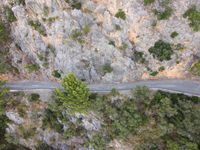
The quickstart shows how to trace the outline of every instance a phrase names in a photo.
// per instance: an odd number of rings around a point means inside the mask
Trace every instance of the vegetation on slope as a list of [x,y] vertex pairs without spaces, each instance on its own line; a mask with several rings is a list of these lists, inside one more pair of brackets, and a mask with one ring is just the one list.
[[173,54],[173,52],[171,44],[166,42],[162,40],[160,40],[156,42],[153,47],[149,48],[149,50],[148,51],[152,54],[154,58],[156,58],[160,61],[162,61],[167,60],[167,61],[171,59],[171,57]]
[[72,112],[83,112],[88,109],[89,105],[90,105],[89,100],[89,91],[85,84],[81,81],[80,81],[76,78],[74,74],[70,74],[64,78],[62,82],[62,85],[64,89],[64,93],[62,90],[58,89],[55,92],[56,97],[59,102],[62,106],[63,108],[68,109]]
[[6,128],[8,127],[7,123],[8,125],[9,120],[6,115],[6,108],[8,100],[7,96],[8,98],[7,92],[8,94],[8,89],[6,89],[3,87],[4,83],[3,81],[0,81],[0,150],[25,150],[27,149],[19,145],[11,144],[13,143],[8,143],[6,133]]
[[[47,131],[52,130],[59,133],[59,134],[63,139],[68,140],[75,138],[80,138],[82,142],[77,145],[83,147],[98,149],[106,149],[110,148],[109,144],[114,140],[121,141],[121,143],[128,143],[137,150],[144,149],[163,149],[172,150],[176,149],[187,150],[198,150],[200,145],[200,134],[199,136],[200,126],[200,98],[194,97],[190,97],[180,94],[172,94],[160,91],[152,92],[146,87],[138,87],[134,90],[131,91],[131,96],[120,94],[117,90],[113,89],[110,94],[94,94],[96,93],[89,94],[88,90],[83,83],[76,78],[72,73],[63,80],[64,91],[60,90],[56,90],[53,100],[44,111],[42,116],[40,111],[40,117],[35,119],[35,123],[39,122],[38,119],[42,119],[43,124],[41,129]],[[96,131],[86,129],[83,120],[91,113],[96,116],[101,123],[101,127]],[[42,133],[37,133],[33,128],[27,129],[22,125],[19,136],[30,139],[33,134],[36,135]],[[31,104],[39,101],[39,96],[34,93],[29,96],[28,98]],[[42,142],[38,147],[44,146],[53,149],[52,147]],[[73,145],[69,147],[75,148],[77,144]],[[30,132],[29,137],[25,131]]]
[[200,30],[200,11],[198,11],[196,6],[194,5],[192,6],[185,12],[183,16],[184,18],[188,18],[188,19],[190,23],[189,26],[190,24],[190,26],[193,30],[194,31],[196,32]]

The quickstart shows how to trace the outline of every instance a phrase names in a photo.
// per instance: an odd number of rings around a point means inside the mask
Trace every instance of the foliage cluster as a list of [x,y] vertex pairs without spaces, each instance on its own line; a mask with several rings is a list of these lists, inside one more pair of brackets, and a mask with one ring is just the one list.
[[144,5],[149,5],[155,2],[155,0],[144,0]]
[[36,93],[31,93],[33,94],[30,94],[28,98],[30,102],[35,102],[40,101],[40,95]]
[[84,44],[85,42],[84,36],[88,34],[90,31],[90,27],[87,25],[85,26],[80,30],[77,29],[73,30],[70,36],[72,40],[79,42],[80,44]]
[[10,72],[12,72],[14,74],[18,74],[19,72],[17,68],[13,67],[10,61],[9,55],[9,51],[6,49],[1,49],[0,52],[0,74],[4,74]]
[[119,9],[117,13],[115,15],[116,18],[121,18],[119,19],[125,20],[126,19],[126,15],[124,11],[121,9]]
[[64,89],[64,93],[61,89],[56,89],[55,92],[56,97],[59,102],[63,108],[67,109],[73,113],[74,112],[83,112],[88,109],[89,105],[90,105],[89,98],[89,91],[86,85],[82,81],[78,80],[74,74],[69,74],[68,76],[64,77],[63,82],[62,80],[62,85]]
[[164,11],[160,11],[155,9],[154,12],[158,19],[159,20],[166,20],[170,18],[173,12],[172,8],[168,6],[164,8]]
[[144,54],[143,52],[135,51],[134,52],[134,53],[132,57],[132,60],[138,63],[142,63],[142,65],[145,61]]
[[54,70],[52,74],[55,78],[61,78],[61,74],[59,70]]
[[170,36],[172,37],[170,38],[174,38],[178,36],[178,34],[175,30],[174,32],[172,32]]
[[8,89],[6,89],[3,87],[4,83],[3,81],[0,81],[0,149],[3,150],[13,150],[11,149],[20,150],[27,150],[26,148],[22,147],[19,145],[17,145],[10,143],[7,142],[6,131],[7,126],[8,128],[7,122],[8,124],[9,120],[6,115],[5,112],[6,110],[5,109],[7,105],[8,95]]
[[27,64],[25,67],[29,73],[37,72],[40,68],[38,64]]
[[82,6],[82,3],[77,0],[65,0],[65,2],[66,2],[74,9],[79,9],[80,10]]
[[190,71],[193,75],[198,76],[200,76],[200,62],[195,63],[191,68]]
[[173,52],[171,44],[166,42],[162,40],[160,40],[156,42],[153,47],[149,48],[149,50],[148,51],[152,54],[155,59],[156,57],[159,61],[163,61],[166,60],[166,61],[170,60],[172,55],[173,55]]
[[156,8],[155,10],[154,8],[154,14],[157,16],[158,20],[166,20],[170,18],[173,12],[173,10],[170,6],[170,4],[171,0],[144,0],[144,5],[149,5],[155,2],[156,1],[158,2],[160,9]]
[[[103,136],[98,135],[98,140],[93,139],[91,142],[94,147],[101,143],[103,149],[108,144],[111,139],[120,139],[131,142],[135,138],[139,140],[138,146],[134,145],[135,149],[159,149],[160,146],[164,149],[174,150],[174,148],[179,149],[187,150],[189,149],[194,150],[198,150],[200,137],[199,134],[200,129],[199,127],[200,123],[199,119],[200,115],[200,108],[199,110],[200,99],[196,97],[189,97],[182,94],[173,94],[159,91],[154,94],[150,92],[148,88],[144,87],[139,87],[132,91],[133,97],[134,98],[126,100],[119,105],[118,101],[113,103],[109,98],[109,95],[97,96],[94,102],[94,111],[101,115],[104,121],[104,130],[106,130]],[[107,140],[106,142],[99,140],[103,137]],[[143,133],[140,132],[141,128],[145,132]]]
[[0,44],[1,44],[8,41],[9,39],[9,33],[7,29],[5,24],[4,23],[0,21]]
[[104,75],[107,73],[111,73],[113,70],[113,68],[112,68],[110,63],[106,63],[104,66],[103,64],[102,71]]
[[198,11],[196,6],[194,5],[192,6],[185,12],[183,16],[184,18],[188,18],[188,19],[190,22],[189,26],[190,24],[190,26],[193,30],[194,31],[196,32],[200,30],[200,11]]
[[28,22],[31,27],[35,30],[38,31],[41,35],[46,36],[47,36],[45,27],[38,21],[39,20],[35,21],[32,20]]
[[5,9],[4,12],[5,10],[5,14],[6,20],[10,23],[11,23],[17,20],[11,8],[7,7],[3,8]]

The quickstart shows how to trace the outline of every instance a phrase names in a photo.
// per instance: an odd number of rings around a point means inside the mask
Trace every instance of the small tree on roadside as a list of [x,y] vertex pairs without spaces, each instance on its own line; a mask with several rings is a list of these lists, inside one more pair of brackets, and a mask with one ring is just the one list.
[[3,145],[1,144],[5,142],[4,141],[3,138],[5,133],[6,133],[7,122],[8,120],[5,114],[6,100],[5,95],[7,94],[8,90],[3,87],[4,83],[4,82],[0,80],[0,138],[1,136],[0,145],[0,150]]
[[90,105],[89,98],[89,91],[86,85],[81,81],[77,79],[75,75],[71,73],[63,79],[62,84],[64,91],[63,91],[60,89],[56,89],[55,92],[56,97],[59,102],[62,106],[63,107],[67,109],[72,112],[85,112]]

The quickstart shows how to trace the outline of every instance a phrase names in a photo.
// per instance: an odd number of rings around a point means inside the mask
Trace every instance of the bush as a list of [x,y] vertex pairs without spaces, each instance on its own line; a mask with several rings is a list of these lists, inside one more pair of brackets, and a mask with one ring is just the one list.
[[134,61],[138,63],[144,63],[145,62],[144,53],[142,52],[134,51],[134,53],[132,59]]
[[166,7],[164,11],[160,11],[156,10],[154,12],[158,19],[159,20],[166,20],[170,18],[173,12],[172,8],[168,7]]
[[148,5],[151,4],[155,2],[155,0],[144,0],[144,5]]
[[149,48],[149,50],[147,50],[151,53],[149,54],[152,54],[154,58],[156,58],[160,61],[162,61],[167,60],[167,61],[171,59],[171,55],[173,55],[173,51],[170,43],[165,42],[161,40],[160,40],[156,42],[153,47]]
[[29,97],[29,101],[31,102],[35,102],[40,101],[40,95],[36,93],[32,93]]
[[61,74],[58,70],[54,70],[52,74],[55,78],[61,78]]
[[39,71],[40,68],[38,64],[27,64],[25,67],[29,73],[31,73]]
[[82,3],[77,0],[65,0],[65,2],[66,2],[74,9],[79,9],[80,10],[82,6]]
[[102,68],[103,74],[110,73],[114,70],[113,69],[109,63],[106,63]]
[[174,38],[178,36],[178,34],[175,30],[175,32],[172,32],[170,36],[172,37],[170,38]]
[[128,45],[127,44],[123,42],[121,46],[118,48],[122,51],[125,51],[128,47]]
[[64,89],[64,92],[60,89],[55,90],[55,95],[57,99],[63,107],[69,110],[69,111],[73,113],[76,112],[85,112],[88,108],[90,106],[89,97],[89,91],[87,87],[82,81],[78,80],[74,74],[69,74],[68,76],[64,77],[63,82],[62,80],[62,85]]
[[92,137],[92,138],[87,140],[85,144],[83,145],[86,147],[91,147],[95,150],[106,150],[106,144],[107,142],[105,138],[104,140],[104,137],[102,135],[98,134],[93,136]]
[[154,71],[150,73],[151,76],[155,76],[159,73],[156,71]]
[[42,127],[44,128],[48,127],[52,129],[56,129],[54,130],[57,131],[59,133],[63,133],[64,131],[63,126],[58,120],[59,116],[56,115],[58,114],[50,109],[46,109],[44,113],[45,115],[43,119],[43,123]]
[[83,27],[82,31],[83,35],[87,35],[90,31],[90,27],[91,26],[87,25]]
[[190,71],[193,75],[198,76],[200,76],[200,62],[195,63],[191,68]]
[[82,44],[86,41],[83,39],[83,35],[82,32],[77,29],[75,30],[73,30],[71,34],[71,39],[80,43],[81,44]]
[[115,25],[115,30],[119,31],[122,30],[121,26],[119,25]]
[[24,7],[26,3],[25,4],[25,0],[16,0],[16,2],[19,6],[21,3]]
[[124,11],[121,9],[119,9],[117,13],[116,12],[115,17],[120,18],[120,19],[125,20],[126,19],[126,15]]
[[8,22],[11,23],[15,21],[16,21],[16,17],[15,17],[13,12],[11,8],[7,7],[5,7],[5,15]]
[[159,70],[161,72],[165,70],[165,68],[166,67],[163,66],[159,67],[158,71]]
[[53,147],[48,145],[48,144],[41,142],[40,142],[38,146],[37,145],[36,150],[58,150],[54,148]]
[[49,15],[49,10],[48,6],[44,6],[44,15],[47,16]]
[[188,19],[190,23],[189,26],[190,24],[190,26],[193,30],[194,31],[196,32],[200,30],[200,11],[197,10],[196,6],[192,6],[184,13],[183,17],[185,18],[189,18]]
[[8,41],[9,39],[9,33],[6,29],[5,23],[4,25],[1,21],[0,23],[0,44],[1,44]]
[[30,21],[28,22],[31,27],[35,30],[39,32],[41,35],[46,36],[47,36],[45,27],[38,21]]

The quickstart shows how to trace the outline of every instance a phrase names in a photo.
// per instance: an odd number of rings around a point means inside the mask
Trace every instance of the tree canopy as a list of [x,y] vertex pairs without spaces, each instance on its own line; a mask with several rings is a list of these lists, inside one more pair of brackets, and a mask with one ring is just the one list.
[[69,110],[69,111],[76,112],[84,112],[89,106],[90,105],[89,100],[89,91],[86,85],[81,81],[77,79],[75,75],[71,73],[63,79],[62,84],[63,89],[64,87],[64,91],[60,90],[62,89],[57,89],[55,90],[55,94],[57,99],[63,107]]

